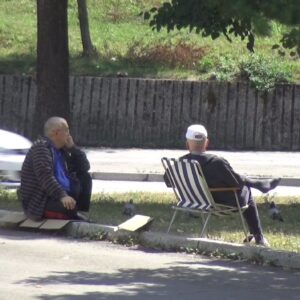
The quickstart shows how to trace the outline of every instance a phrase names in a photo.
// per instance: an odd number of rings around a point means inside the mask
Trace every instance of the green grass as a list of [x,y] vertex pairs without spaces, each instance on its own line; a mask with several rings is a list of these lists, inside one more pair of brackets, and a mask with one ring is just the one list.
[[[132,77],[138,77],[201,80],[212,78],[219,80],[235,80],[246,72],[241,65],[248,65],[248,69],[255,73],[253,84],[260,88],[267,88],[277,81],[300,82],[300,59],[287,56],[282,57],[270,47],[279,41],[281,33],[285,30],[284,26],[273,24],[272,37],[258,38],[256,42],[255,55],[263,59],[259,66],[255,63],[249,66],[253,60],[252,55],[246,49],[245,42],[235,39],[231,44],[223,38],[213,41],[209,38],[204,38],[192,32],[185,30],[168,33],[164,30],[158,33],[152,31],[148,25],[139,15],[140,11],[163,2],[163,0],[144,0],[140,1],[132,0],[88,0],[90,23],[90,29],[93,42],[100,56],[91,60],[87,60],[80,55],[82,51],[80,34],[77,16],[77,4],[75,0],[69,0],[68,16],[69,30],[70,66],[71,74],[101,76],[115,76],[119,72],[126,73]],[[0,2],[0,73],[8,74],[17,73],[31,74],[35,73],[36,49],[36,5],[34,0],[12,0]]]
[[[150,216],[155,219],[150,230],[160,232],[165,232],[167,228],[173,212],[170,207],[175,201],[173,194],[143,193],[127,193],[121,194],[99,194],[93,196],[91,207],[91,218],[98,223],[108,225],[117,225],[129,218],[122,214],[124,204],[132,198],[136,208],[136,213]],[[279,208],[284,218],[284,222],[274,221],[269,217],[267,205],[262,197],[257,197],[256,199],[265,235],[271,245],[272,249],[290,251],[300,253],[300,199],[293,197],[276,197],[275,201]],[[238,215],[231,217],[214,217],[211,221],[209,229],[209,237],[214,239],[240,243],[244,239]],[[179,213],[172,227],[171,232],[181,235],[195,236],[199,235],[199,218],[192,217],[184,213]],[[0,198],[0,209],[17,210],[21,210],[21,204],[16,198],[16,194],[12,192],[1,191]]]

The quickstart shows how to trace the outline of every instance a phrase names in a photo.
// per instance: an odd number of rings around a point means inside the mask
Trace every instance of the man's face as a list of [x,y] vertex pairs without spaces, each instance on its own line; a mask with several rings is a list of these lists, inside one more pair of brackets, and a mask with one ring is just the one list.
[[55,134],[56,146],[57,144],[58,148],[61,148],[65,146],[70,135],[69,128],[67,123],[65,123],[58,129],[56,129]]

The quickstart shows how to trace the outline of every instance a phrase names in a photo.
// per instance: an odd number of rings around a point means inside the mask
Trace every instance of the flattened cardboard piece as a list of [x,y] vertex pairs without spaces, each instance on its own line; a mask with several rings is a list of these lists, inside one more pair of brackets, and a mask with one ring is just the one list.
[[47,220],[37,221],[33,221],[29,219],[26,219],[24,222],[19,225],[19,227],[34,228],[38,228]]
[[39,227],[40,229],[51,230],[57,230],[61,229],[68,224],[72,220],[66,220],[50,219],[46,219],[46,221]]
[[131,231],[146,230],[153,220],[151,217],[142,215],[136,215],[124,222],[119,225],[118,228],[124,230]]
[[4,215],[0,218],[0,222],[15,224],[18,224],[25,220],[27,218],[24,214],[23,212],[10,212]]

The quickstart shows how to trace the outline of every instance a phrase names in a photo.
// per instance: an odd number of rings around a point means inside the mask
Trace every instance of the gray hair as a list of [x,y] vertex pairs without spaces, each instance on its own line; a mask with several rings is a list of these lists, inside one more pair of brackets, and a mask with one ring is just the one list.
[[54,116],[55,117],[51,117],[45,122],[44,127],[44,135],[47,137],[49,137],[54,130],[60,129],[67,123],[65,119],[60,117]]

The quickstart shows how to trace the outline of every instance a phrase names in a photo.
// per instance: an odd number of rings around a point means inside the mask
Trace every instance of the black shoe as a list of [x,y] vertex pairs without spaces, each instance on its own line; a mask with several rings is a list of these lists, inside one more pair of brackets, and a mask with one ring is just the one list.
[[273,189],[277,187],[281,180],[281,178],[274,178],[276,179],[262,180],[259,181],[253,185],[254,188],[259,190],[263,193],[266,193]]

